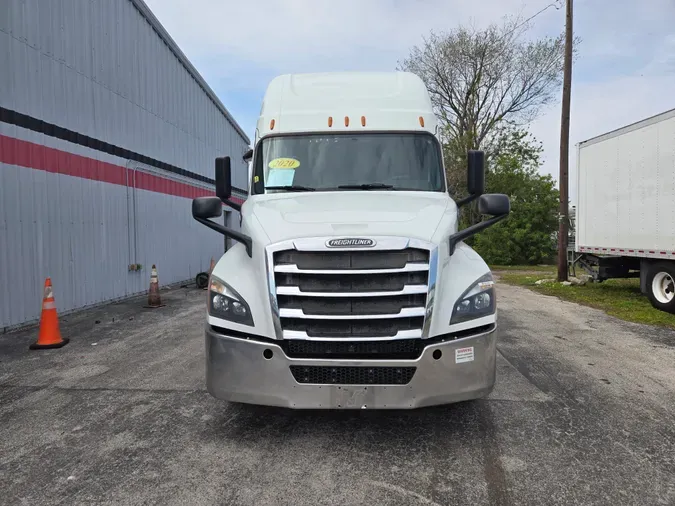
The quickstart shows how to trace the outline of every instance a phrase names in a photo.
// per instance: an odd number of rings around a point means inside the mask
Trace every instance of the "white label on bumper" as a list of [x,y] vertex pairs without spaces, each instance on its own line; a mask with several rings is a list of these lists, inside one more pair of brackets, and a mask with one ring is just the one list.
[[455,353],[455,357],[456,363],[462,363],[467,362],[474,361],[474,347],[467,347],[463,348],[456,349]]

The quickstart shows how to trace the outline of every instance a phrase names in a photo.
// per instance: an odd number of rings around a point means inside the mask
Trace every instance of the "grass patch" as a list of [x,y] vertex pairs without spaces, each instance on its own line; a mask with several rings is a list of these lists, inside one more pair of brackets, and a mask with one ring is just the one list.
[[598,283],[588,283],[583,286],[565,286],[555,283],[536,285],[536,280],[556,277],[548,274],[555,273],[555,269],[540,275],[529,273],[519,272],[516,268],[498,272],[501,281],[507,283],[526,287],[534,291],[547,295],[556,296],[564,300],[575,302],[591,307],[603,310],[608,314],[627,321],[658,326],[675,329],[675,316],[655,309],[651,305],[647,297],[640,292],[639,279],[613,279]]
[[489,267],[493,271],[521,272],[523,271],[530,272],[553,273],[557,273],[557,265],[526,265],[506,266],[494,265]]

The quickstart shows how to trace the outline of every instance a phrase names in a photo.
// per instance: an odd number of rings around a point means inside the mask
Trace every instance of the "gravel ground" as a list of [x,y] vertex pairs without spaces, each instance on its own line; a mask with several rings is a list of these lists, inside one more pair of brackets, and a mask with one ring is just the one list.
[[204,390],[203,291],[179,288],[162,294],[166,307],[154,310],[142,309],[143,300],[133,300],[61,318],[62,331],[72,342],[61,350],[29,351],[35,328],[0,337],[0,504],[228,504],[247,505],[390,504],[413,505],[468,504],[646,504],[675,504],[675,332],[621,322],[598,311],[546,297],[518,287],[499,285],[498,385],[487,400],[405,412],[310,412],[235,405],[215,400]]

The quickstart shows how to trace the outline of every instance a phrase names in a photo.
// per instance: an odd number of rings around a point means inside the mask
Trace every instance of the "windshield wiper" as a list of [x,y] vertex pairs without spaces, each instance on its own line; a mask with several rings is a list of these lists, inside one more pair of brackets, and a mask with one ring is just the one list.
[[298,192],[303,191],[315,191],[315,188],[297,185],[287,185],[285,186],[268,186],[264,188],[267,190],[275,190],[296,191]]
[[388,189],[393,189],[395,186],[381,183],[363,183],[365,184],[345,185],[340,185],[336,188],[341,189],[360,189],[367,190]]

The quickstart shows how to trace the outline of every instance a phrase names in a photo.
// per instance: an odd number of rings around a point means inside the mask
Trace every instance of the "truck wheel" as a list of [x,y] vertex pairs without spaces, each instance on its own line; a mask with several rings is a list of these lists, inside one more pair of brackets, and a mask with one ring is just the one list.
[[650,265],[647,275],[647,294],[653,307],[663,311],[675,314],[675,264],[670,262],[658,262]]

